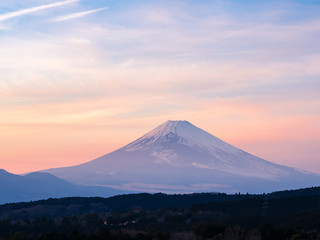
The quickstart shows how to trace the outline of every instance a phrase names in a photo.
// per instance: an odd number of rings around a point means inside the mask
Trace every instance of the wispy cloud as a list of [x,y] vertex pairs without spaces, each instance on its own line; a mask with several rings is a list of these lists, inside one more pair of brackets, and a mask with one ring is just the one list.
[[24,15],[32,13],[46,9],[51,8],[57,7],[69,4],[80,1],[81,0],[68,0],[64,1],[61,1],[49,4],[39,6],[30,8],[23,9],[16,11],[11,12],[3,14],[0,15],[0,22],[5,20]]
[[73,13],[66,15],[62,16],[52,19],[52,21],[56,22],[72,20],[73,19],[83,17],[90,14],[102,11],[108,9],[108,7],[103,7],[105,8],[102,8],[86,11],[79,12]]

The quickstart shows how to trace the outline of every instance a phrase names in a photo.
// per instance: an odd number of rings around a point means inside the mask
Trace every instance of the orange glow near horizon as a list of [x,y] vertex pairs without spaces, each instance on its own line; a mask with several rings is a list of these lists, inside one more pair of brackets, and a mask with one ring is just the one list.
[[[215,103],[210,102],[207,106],[203,105],[200,109],[196,105],[196,110],[189,112],[172,113],[162,116],[145,117],[126,120],[120,120],[100,110],[95,110],[100,114],[86,114],[92,110],[86,108],[83,102],[78,103],[82,108],[75,103],[69,106],[49,106],[43,105],[32,108],[25,112],[21,109],[17,109],[20,115],[19,121],[2,124],[0,142],[1,150],[2,168],[14,173],[23,173],[50,168],[75,165],[92,160],[119,148],[138,138],[167,120],[186,120],[231,144],[257,156],[276,163],[295,167],[316,172],[320,172],[317,166],[317,159],[311,154],[317,151],[318,133],[320,129],[317,123],[320,121],[320,117],[301,116],[293,118],[292,116],[268,116],[268,112],[269,106],[264,109],[257,110],[254,105],[247,103],[242,107],[238,100],[234,105],[228,101],[219,100]],[[71,113],[71,109],[78,112],[77,116]],[[211,108],[211,104],[221,107]],[[11,121],[15,114],[11,112]],[[300,159],[306,159],[303,163]],[[92,103],[93,108],[97,106]],[[139,105],[141,100],[137,100]],[[2,116],[3,121],[6,116]],[[309,167],[305,161],[309,162]],[[255,118],[251,116],[260,116]]]

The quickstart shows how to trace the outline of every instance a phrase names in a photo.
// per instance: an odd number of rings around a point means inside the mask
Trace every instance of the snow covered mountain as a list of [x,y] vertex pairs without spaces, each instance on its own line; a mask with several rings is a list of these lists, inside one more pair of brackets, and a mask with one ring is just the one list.
[[168,121],[131,143],[113,152],[94,160],[77,166],[44,170],[75,184],[102,186],[134,191],[153,192],[169,192],[173,193],[213,191],[228,192],[243,192],[258,193],[320,185],[320,175],[315,174],[288,167],[275,164],[254,156],[235,147],[198,128],[187,121]]

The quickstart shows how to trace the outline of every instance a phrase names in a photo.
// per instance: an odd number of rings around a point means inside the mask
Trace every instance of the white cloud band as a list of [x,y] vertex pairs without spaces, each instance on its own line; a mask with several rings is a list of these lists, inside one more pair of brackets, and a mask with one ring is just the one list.
[[57,7],[69,4],[80,1],[81,0],[67,0],[65,1],[61,1],[49,4],[43,5],[36,7],[28,8],[15,11],[0,15],[0,22],[2,21],[16,17],[22,16],[23,15],[28,14],[46,9],[51,8]]
[[103,7],[105,8],[101,8],[87,11],[73,13],[66,15],[62,16],[52,19],[52,21],[56,22],[72,20],[73,19],[83,17],[90,14],[102,11],[108,9],[108,7]]

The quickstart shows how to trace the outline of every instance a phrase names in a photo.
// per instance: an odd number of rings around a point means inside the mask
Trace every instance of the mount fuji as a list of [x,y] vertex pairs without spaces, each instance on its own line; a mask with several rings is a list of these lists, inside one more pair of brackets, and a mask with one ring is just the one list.
[[320,185],[320,175],[305,171],[272,163],[252,155],[229,144],[206,132],[186,121],[168,121],[131,143],[115,151],[89,162],[76,166],[43,170],[75,184],[101,186],[124,190],[147,192],[184,193],[197,192],[224,192],[228,193],[241,192],[259,193],[298,188]]

